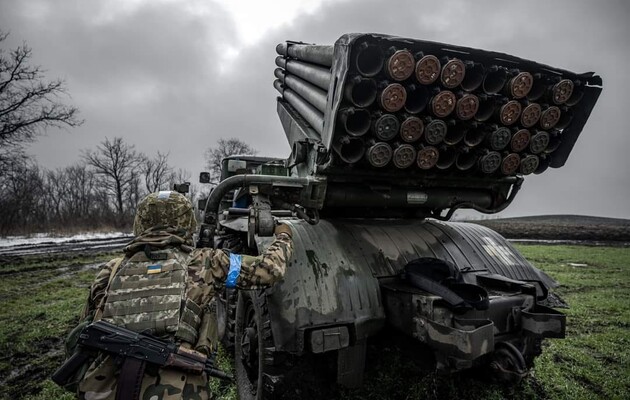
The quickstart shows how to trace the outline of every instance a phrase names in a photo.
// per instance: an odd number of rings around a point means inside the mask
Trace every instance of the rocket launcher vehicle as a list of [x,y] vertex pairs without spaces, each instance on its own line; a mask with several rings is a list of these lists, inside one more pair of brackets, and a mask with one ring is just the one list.
[[278,44],[274,86],[278,90],[277,110],[292,151],[289,161],[290,175],[313,178],[320,182],[307,203],[326,215],[423,216],[447,219],[459,208],[471,208],[484,213],[496,213],[508,206],[518,191],[524,176],[563,166],[580,134],[602,90],[602,79],[592,72],[579,74],[505,54],[433,42],[373,34],[345,34],[332,45],[316,45],[290,41]]

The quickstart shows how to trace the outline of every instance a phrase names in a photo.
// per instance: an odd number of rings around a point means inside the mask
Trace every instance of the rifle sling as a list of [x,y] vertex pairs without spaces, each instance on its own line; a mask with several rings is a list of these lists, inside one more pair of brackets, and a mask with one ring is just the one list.
[[116,400],[137,400],[139,399],[144,372],[146,364],[145,361],[130,357],[126,357],[123,362],[118,381],[116,396]]

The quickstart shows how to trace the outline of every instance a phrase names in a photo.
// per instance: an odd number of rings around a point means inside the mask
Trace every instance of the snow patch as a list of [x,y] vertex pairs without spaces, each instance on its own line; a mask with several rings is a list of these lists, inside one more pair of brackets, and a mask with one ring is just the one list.
[[33,245],[50,244],[74,242],[78,242],[90,240],[109,239],[128,237],[132,234],[125,232],[110,232],[106,233],[84,233],[65,237],[53,236],[49,233],[39,233],[29,236],[8,236],[0,239],[0,248],[27,245]]

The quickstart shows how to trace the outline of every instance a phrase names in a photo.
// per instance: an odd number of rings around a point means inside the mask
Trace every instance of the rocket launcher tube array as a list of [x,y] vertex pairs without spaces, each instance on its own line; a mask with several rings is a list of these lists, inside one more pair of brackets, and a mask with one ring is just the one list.
[[[583,106],[589,74],[577,75],[506,55],[465,48],[461,51],[449,52],[450,45],[369,34],[343,36],[336,52],[334,46],[288,42],[278,44],[275,76],[279,79],[273,84],[288,103],[321,135],[324,142],[335,150],[339,158],[332,158],[333,164],[360,164],[363,168],[385,170],[399,169],[433,170],[439,173],[444,170],[457,170],[468,175],[477,174],[499,176],[538,172],[553,163],[554,151],[564,144],[563,131],[570,127],[578,114],[582,126],[586,118],[572,108]],[[589,114],[597,97],[591,93],[586,107]],[[594,76],[594,85],[601,85],[600,77]],[[325,121],[336,122],[325,126]],[[328,93],[334,87],[335,94]],[[416,162],[408,162],[414,156]]]

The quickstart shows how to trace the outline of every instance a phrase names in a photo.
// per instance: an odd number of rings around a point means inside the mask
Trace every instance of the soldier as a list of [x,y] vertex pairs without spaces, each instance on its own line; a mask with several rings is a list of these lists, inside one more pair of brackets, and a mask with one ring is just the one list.
[[[134,239],[124,249],[125,257],[109,261],[101,270],[91,288],[83,319],[92,320],[100,319],[138,331],[149,331],[156,336],[180,342],[185,346],[209,354],[212,350],[212,313],[208,312],[208,305],[216,290],[223,287],[252,288],[268,286],[283,278],[292,250],[291,230],[286,224],[279,224],[275,230],[276,239],[264,254],[257,257],[232,254],[226,251],[209,249],[192,249],[192,234],[196,226],[192,205],[186,197],[176,192],[164,191],[147,195],[139,204],[134,223]],[[148,365],[145,371],[127,371],[124,363],[122,372],[110,356],[101,354],[90,366],[78,386],[78,397],[85,400],[128,399],[135,398],[130,392],[139,392],[139,398],[157,400],[184,399],[209,399],[206,375],[192,375],[176,369],[158,369]]]

